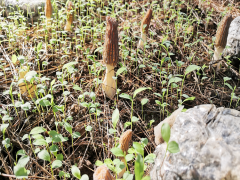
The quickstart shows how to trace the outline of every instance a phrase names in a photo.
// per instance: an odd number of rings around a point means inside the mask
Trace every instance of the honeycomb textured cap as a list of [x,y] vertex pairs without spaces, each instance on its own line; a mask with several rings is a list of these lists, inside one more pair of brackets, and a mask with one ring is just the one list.
[[47,18],[51,18],[52,12],[52,7],[51,0],[46,0],[45,9],[45,15]]
[[102,165],[98,167],[95,171],[93,176],[93,180],[114,180],[113,176],[112,175],[106,165]]
[[118,62],[119,54],[118,36],[118,24],[117,22],[114,18],[107,16],[106,19],[107,24],[106,29],[106,33],[104,46],[103,51],[103,59],[104,63],[112,66],[116,66],[117,62]]
[[227,41],[228,33],[230,25],[233,19],[231,14],[227,14],[222,20],[217,30],[215,43],[215,47],[221,47],[225,48]]
[[[141,31],[146,34],[148,33],[148,31],[150,23],[152,16],[152,11],[153,10],[149,9],[146,14],[141,23]],[[146,26],[144,29],[144,25],[146,24]]]
[[73,11],[74,7],[72,2],[70,1],[68,2],[67,13],[67,21],[71,22],[72,24],[74,17],[74,12]]
[[119,140],[120,148],[122,151],[127,153],[128,147],[129,149],[129,144],[132,138],[132,130],[128,130],[122,134]]

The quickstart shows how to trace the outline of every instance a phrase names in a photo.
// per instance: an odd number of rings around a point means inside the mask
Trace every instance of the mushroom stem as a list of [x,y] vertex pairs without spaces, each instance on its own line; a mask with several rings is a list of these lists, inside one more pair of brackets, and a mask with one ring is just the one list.
[[116,93],[116,82],[113,78],[115,75],[114,70],[114,66],[110,65],[106,65],[106,74],[102,85],[102,89],[105,91],[107,98],[108,96],[111,100],[113,98]]
[[67,22],[64,28],[65,31],[70,31],[71,29],[71,21],[67,21]]
[[218,60],[221,59],[221,53],[223,52],[224,48],[225,47],[215,47],[214,55],[213,59],[214,57],[214,60]]
[[145,47],[144,46],[144,44],[147,40],[147,36],[146,33],[141,32],[141,38],[143,38],[139,40],[139,42],[138,46],[141,48]]

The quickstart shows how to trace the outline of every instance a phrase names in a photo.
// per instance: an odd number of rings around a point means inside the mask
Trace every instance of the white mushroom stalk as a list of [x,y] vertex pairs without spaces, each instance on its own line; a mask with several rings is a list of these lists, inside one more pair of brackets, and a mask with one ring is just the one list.
[[152,16],[152,11],[153,10],[149,9],[146,14],[141,23],[141,39],[139,41],[138,47],[142,48],[144,47],[144,43],[147,42],[147,36],[150,23]]
[[[220,24],[217,30],[215,44],[215,49],[213,59],[213,61],[221,60],[222,59],[221,55],[222,53],[225,48],[227,42],[228,32],[232,19],[232,15],[227,14],[223,19]],[[217,71],[221,70],[220,69],[220,61],[217,65]]]
[[113,99],[116,93],[116,81],[112,78],[115,76],[114,69],[114,68],[117,64],[119,55],[118,36],[118,29],[117,31],[118,25],[115,19],[108,16],[106,18],[107,23],[105,41],[103,51],[103,60],[106,65],[106,73],[102,86],[102,88],[108,98]]

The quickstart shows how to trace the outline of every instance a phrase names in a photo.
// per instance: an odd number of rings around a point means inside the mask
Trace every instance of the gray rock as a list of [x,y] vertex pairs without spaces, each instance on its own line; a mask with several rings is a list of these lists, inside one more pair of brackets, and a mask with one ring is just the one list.
[[177,117],[171,129],[171,136],[170,141],[174,140],[179,144],[180,152],[175,154],[167,153],[164,163],[163,158],[165,153],[166,147],[165,143],[158,145],[155,151],[157,157],[152,167],[150,174],[152,180],[162,180],[160,179],[169,180],[176,179],[191,180],[195,179],[208,180],[218,180],[222,179],[229,180],[240,180],[240,112],[235,110],[221,107],[222,108],[217,108],[213,105],[201,105],[190,109],[185,112],[181,112]]
[[230,60],[231,60],[234,66],[238,68],[239,61],[238,58],[240,58],[240,16],[238,16],[231,22],[228,35],[227,42],[227,46],[229,46],[229,48],[225,48],[223,52],[223,56],[226,57],[226,56],[230,56]]

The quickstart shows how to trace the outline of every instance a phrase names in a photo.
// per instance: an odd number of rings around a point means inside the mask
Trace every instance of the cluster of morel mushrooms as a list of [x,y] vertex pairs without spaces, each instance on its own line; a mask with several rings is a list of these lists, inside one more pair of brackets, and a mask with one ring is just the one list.
[[[107,16],[106,19],[107,26],[106,27],[106,33],[104,46],[103,53],[103,61],[106,66],[106,74],[102,86],[102,88],[108,98],[113,99],[116,93],[116,83],[114,79],[113,80],[114,74],[114,68],[117,64],[119,56],[118,35],[118,23],[114,18]],[[229,27],[232,20],[232,15],[226,15],[221,22],[219,27],[217,31],[215,45],[215,50],[213,58],[213,61],[219,60],[221,59],[221,55],[226,45]],[[147,36],[150,22],[152,17],[152,11],[153,10],[149,9],[146,14],[141,23],[141,39],[139,40],[138,47],[142,49],[147,40]],[[105,164],[97,168],[94,174],[93,180],[114,180],[114,178]],[[130,141],[132,137],[132,130],[128,130],[122,134],[119,141],[120,147],[124,153],[127,153]],[[66,24],[64,28],[65,31],[71,31],[71,27],[73,22],[74,17],[73,10],[73,4],[69,0],[67,10],[67,20]],[[52,9],[51,0],[46,0],[45,12],[46,20],[46,25],[49,26],[51,25],[51,21]],[[125,159],[121,157],[121,161],[125,163],[125,168],[118,174],[118,178],[121,178],[126,170],[126,163]],[[34,96],[34,92],[30,90],[30,96]],[[220,63],[218,63],[218,70],[220,67]],[[27,91],[24,89],[19,89],[22,91]],[[20,75],[24,76],[26,73]]]
[[[118,34],[118,24],[116,20],[114,18],[107,16],[106,19],[107,26],[106,27],[106,33],[104,46],[103,53],[103,61],[106,67],[106,74],[102,84],[102,88],[108,98],[113,99],[116,93],[116,82],[113,78],[115,74],[114,73],[114,68],[117,64],[119,56]],[[144,44],[147,40],[147,35],[149,27],[150,22],[152,17],[152,11],[153,10],[149,9],[146,14],[142,21],[141,26],[141,38],[138,44],[139,49],[140,48],[144,48]],[[71,27],[73,22],[74,16],[74,10],[73,12],[74,7],[71,1],[68,2],[67,11],[67,20],[66,24],[64,28],[65,31],[71,31]],[[52,8],[51,0],[46,0],[45,11],[46,21],[46,25],[48,28],[51,24]],[[28,94],[28,97],[34,97],[35,95],[34,91],[30,91],[32,92],[31,94],[27,93],[27,88],[26,91],[20,94]]]

